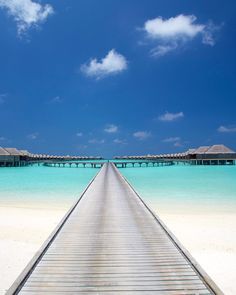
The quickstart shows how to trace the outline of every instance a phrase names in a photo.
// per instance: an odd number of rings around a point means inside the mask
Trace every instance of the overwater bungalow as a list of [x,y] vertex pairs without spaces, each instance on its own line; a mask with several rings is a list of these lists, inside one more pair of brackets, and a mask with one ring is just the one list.
[[7,166],[5,165],[9,162],[14,162],[14,157],[11,156],[4,148],[0,147],[0,166]]
[[133,161],[138,160],[151,160],[155,161],[166,160],[172,160],[176,163],[182,162],[186,164],[197,165],[226,165],[235,164],[236,157],[236,153],[231,149],[222,144],[217,145],[209,146],[201,146],[194,149],[192,148],[182,153],[168,154],[147,155],[145,156],[133,156],[115,157],[115,159],[124,160],[129,160]]
[[28,157],[28,151],[22,151],[15,148],[4,148],[0,147],[0,166],[20,166],[25,165]]
[[222,145],[217,145],[201,147],[193,151],[192,152],[192,153],[188,155],[191,160],[196,160],[192,163],[203,165],[201,164],[210,165],[217,165],[234,164],[234,163],[236,159],[236,153],[231,149],[221,144]]

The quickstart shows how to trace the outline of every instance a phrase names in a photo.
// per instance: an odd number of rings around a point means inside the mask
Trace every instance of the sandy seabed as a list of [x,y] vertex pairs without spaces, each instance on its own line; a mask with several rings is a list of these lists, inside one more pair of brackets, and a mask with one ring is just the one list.
[[[222,290],[227,295],[236,295],[236,214],[222,214],[204,211],[202,214],[190,211],[186,214],[182,212],[178,214],[167,211],[163,208],[157,210],[153,207],[164,222],[191,254]],[[70,207],[71,204],[66,204],[56,207],[52,205],[42,206],[40,204],[31,206],[19,204],[19,206],[0,206],[0,294],[4,294],[50,234]]]

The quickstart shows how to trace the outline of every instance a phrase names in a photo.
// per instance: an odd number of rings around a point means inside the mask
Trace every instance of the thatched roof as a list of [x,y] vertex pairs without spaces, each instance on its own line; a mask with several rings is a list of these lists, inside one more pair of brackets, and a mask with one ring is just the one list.
[[190,149],[185,153],[188,154],[195,154],[193,153],[197,150],[193,148],[191,149]]
[[234,151],[224,145],[214,145],[212,146],[204,153],[209,154],[231,154],[235,153]]
[[14,148],[3,148],[12,156],[21,156],[22,154],[18,149]]
[[0,147],[0,156],[9,156],[10,155],[4,148]]
[[191,155],[202,154],[230,154],[235,153],[235,152],[224,145],[220,144],[222,145],[205,146],[202,146],[196,149],[189,149],[187,152],[187,154]]
[[30,156],[31,154],[26,150],[20,150],[21,154],[24,156]]
[[202,146],[198,148],[192,153],[195,154],[203,154],[207,152],[209,150],[210,146]]

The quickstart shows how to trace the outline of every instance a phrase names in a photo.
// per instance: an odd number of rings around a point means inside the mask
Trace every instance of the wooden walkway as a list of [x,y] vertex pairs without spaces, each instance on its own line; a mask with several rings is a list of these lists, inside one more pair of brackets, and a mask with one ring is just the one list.
[[107,295],[126,294],[147,295],[154,294],[171,295],[196,294],[201,295],[222,293],[176,240],[164,225],[150,210],[121,175],[112,163],[105,164],[78,201],[67,214],[55,231],[6,294],[36,295],[41,294],[49,295],[76,294],[102,294]]

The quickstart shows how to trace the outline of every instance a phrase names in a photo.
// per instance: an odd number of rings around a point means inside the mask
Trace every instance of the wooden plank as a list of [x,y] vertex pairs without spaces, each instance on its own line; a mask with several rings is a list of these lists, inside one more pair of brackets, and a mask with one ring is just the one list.
[[[153,291],[148,291],[144,290],[140,291],[136,290],[137,291],[129,291],[127,290],[123,292],[114,290],[111,292],[99,292],[99,295],[112,295],[116,294],[135,295],[154,295],[152,294],[159,295],[208,295],[212,294],[204,289],[202,290],[198,290],[195,293],[191,290],[185,290],[171,291],[173,290],[163,291],[155,290],[154,294]],[[62,292],[48,291],[35,291],[29,290],[31,291],[23,291],[22,290],[21,295],[36,295],[40,294],[49,295],[60,295],[64,294]],[[95,294],[97,295],[97,291],[71,291],[67,290],[66,294],[75,295],[79,294],[80,295],[86,295]]]
[[[108,276],[111,272],[111,275],[120,275],[124,274],[129,276],[133,274],[137,274],[139,273],[142,275],[153,275],[153,277],[156,273],[154,269],[148,270],[147,268],[143,270],[141,268],[139,269],[134,270],[124,269],[119,269],[103,270],[105,271],[99,270],[94,271],[91,269],[84,269],[80,271],[76,271],[75,269],[71,269],[69,268],[65,271],[57,271],[56,269],[52,269],[49,271],[46,270],[40,271],[35,272],[34,276],[42,276],[52,274],[63,275],[67,275],[71,274],[71,276],[76,275],[80,275],[89,276],[90,273],[92,277],[93,276],[99,276],[97,275],[104,276]],[[178,275],[183,274],[192,275],[195,273],[184,271],[184,269],[173,269],[173,270],[169,268],[169,269],[165,270],[161,269],[159,273],[167,276],[168,275],[174,274]]]
[[165,280],[161,281],[153,280],[136,280],[132,281],[132,279],[128,280],[122,280],[121,278],[117,278],[117,280],[112,280],[109,284],[109,278],[105,278],[107,279],[99,280],[94,280],[93,283],[89,280],[84,281],[68,280],[64,280],[62,279],[59,284],[58,281],[54,280],[41,280],[43,281],[35,280],[25,284],[25,287],[35,287],[48,286],[52,287],[54,286],[58,287],[63,286],[71,286],[71,287],[75,286],[79,287],[90,286],[94,285],[95,286],[104,286],[107,284],[110,286],[130,286],[131,284],[135,286],[168,286],[172,287],[178,285],[184,286],[183,285],[187,286],[187,289],[191,287],[192,288],[191,286],[196,286],[194,287],[201,285],[204,289],[204,285],[200,283],[195,280],[182,280],[181,284],[180,281],[176,280],[169,281]]
[[25,287],[24,286],[23,291],[27,291],[34,292],[34,291],[41,292],[47,291],[51,289],[53,292],[62,292],[67,293],[68,291],[79,292],[83,292],[90,291],[100,293],[110,291],[110,292],[119,291],[124,291],[122,292],[131,291],[150,291],[154,292],[159,291],[183,291],[185,290],[192,291],[192,294],[198,294],[198,290],[204,290],[204,288],[206,293],[207,292],[203,285],[198,286],[200,287],[193,287],[185,285],[179,286],[175,286],[172,288],[168,286],[122,286],[124,287],[118,286],[106,286],[100,287],[91,285],[91,286],[86,287],[66,286],[54,286],[51,288],[49,286],[39,287]]
[[185,286],[192,289],[196,288],[204,288],[204,285],[198,280],[183,280],[181,281],[177,280],[173,280],[155,281],[157,280],[149,281],[144,281],[140,280],[136,281],[112,280],[106,280],[101,281],[93,280],[93,282],[89,281],[85,282],[75,281],[62,281],[30,281],[25,283],[25,288],[36,287],[57,287],[55,288],[62,287],[70,287],[70,288],[74,287],[79,288],[79,287],[84,288],[92,285],[94,287],[106,287],[104,286],[112,287],[110,286],[117,287],[126,287],[130,286],[132,287],[143,286],[141,287],[147,286],[159,288],[163,288],[165,287],[170,289],[173,288],[177,288]]
[[108,279],[114,279],[114,281],[130,282],[131,281],[135,283],[135,282],[152,281],[158,282],[158,281],[162,282],[169,281],[199,281],[198,277],[196,275],[190,276],[183,276],[185,275],[179,276],[169,276],[171,275],[165,276],[152,276],[154,277],[148,276],[146,277],[141,275],[135,277],[131,276],[130,277],[126,275],[127,276],[118,275],[114,277],[109,275],[105,276],[95,276],[91,277],[89,276],[85,277],[69,275],[53,276],[31,276],[31,278],[30,282],[41,282],[45,281],[50,282],[59,282],[57,281],[64,282],[87,282],[87,283],[91,282],[91,278],[95,279],[97,281],[102,282],[107,280]]

